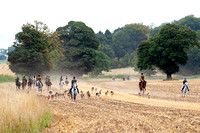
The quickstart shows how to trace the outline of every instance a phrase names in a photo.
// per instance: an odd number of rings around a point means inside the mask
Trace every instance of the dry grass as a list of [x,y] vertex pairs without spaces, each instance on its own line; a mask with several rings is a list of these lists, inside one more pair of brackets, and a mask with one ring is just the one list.
[[14,75],[16,74],[12,72],[9,68],[8,64],[6,63],[0,63],[0,74],[7,75],[15,76]]
[[15,91],[12,87],[11,85],[4,83],[5,84],[0,84],[0,91],[1,89],[0,98],[0,132],[9,132],[7,133],[14,132],[37,132],[42,129],[42,128],[47,126],[47,121],[51,120],[50,119],[50,115],[48,112],[48,104],[46,100],[40,98],[35,95],[26,93],[26,92]]

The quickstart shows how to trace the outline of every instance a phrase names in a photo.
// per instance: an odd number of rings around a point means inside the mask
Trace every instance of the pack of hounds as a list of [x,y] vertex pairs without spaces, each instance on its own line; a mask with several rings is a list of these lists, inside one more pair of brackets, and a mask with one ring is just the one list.
[[[47,97],[48,100],[53,100],[61,98],[65,98],[64,99],[66,98],[71,99],[71,93],[68,91],[71,89],[67,89],[66,91],[65,89],[63,93],[54,92],[54,94],[52,90],[49,90],[49,93]],[[102,89],[98,90],[97,88],[93,87],[91,88],[91,92],[89,91],[88,90],[85,94],[81,89],[80,94],[81,99],[85,99],[87,96],[87,98],[91,98],[93,94],[94,95],[95,95],[96,98],[100,98],[102,94]],[[109,93],[111,97],[112,96],[114,95],[114,91],[108,91],[108,89],[105,93],[105,96],[109,96]]]

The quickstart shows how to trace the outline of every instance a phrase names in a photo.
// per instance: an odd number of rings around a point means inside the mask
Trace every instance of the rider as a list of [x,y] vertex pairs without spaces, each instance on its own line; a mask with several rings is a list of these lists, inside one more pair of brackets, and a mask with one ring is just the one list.
[[42,85],[43,87],[42,79],[40,75],[38,75],[37,79]]
[[[71,91],[71,90],[73,86],[74,83],[77,83],[77,81],[75,77],[74,76],[71,82],[71,86],[70,93]],[[77,86],[77,91],[79,94],[78,84]]]
[[18,77],[14,80],[17,82],[19,81],[19,77],[17,76]]
[[187,79],[185,77],[183,81],[183,86],[181,90],[183,93],[184,86],[186,86],[188,90],[189,91]]
[[27,80],[25,76],[24,75],[22,81],[25,81],[25,84],[27,84]]
[[145,79],[145,77],[143,73],[141,73],[140,78],[139,87],[141,85],[142,81],[146,82]]
[[60,82],[64,80],[63,79],[61,75],[60,78]]

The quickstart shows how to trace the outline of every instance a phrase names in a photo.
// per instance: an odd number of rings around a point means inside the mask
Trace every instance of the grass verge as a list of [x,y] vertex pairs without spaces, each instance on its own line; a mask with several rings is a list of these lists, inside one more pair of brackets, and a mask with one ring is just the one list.
[[0,83],[5,82],[15,82],[15,78],[17,78],[13,76],[0,74]]
[[41,97],[39,97],[35,95],[26,93],[27,92],[16,91],[12,89],[7,86],[3,86],[3,90],[1,85],[0,89],[1,90],[0,97],[1,104],[0,105],[0,132],[3,133],[36,133],[40,132],[43,128],[48,127],[48,124],[51,120],[51,115],[49,111],[48,102],[47,100]]

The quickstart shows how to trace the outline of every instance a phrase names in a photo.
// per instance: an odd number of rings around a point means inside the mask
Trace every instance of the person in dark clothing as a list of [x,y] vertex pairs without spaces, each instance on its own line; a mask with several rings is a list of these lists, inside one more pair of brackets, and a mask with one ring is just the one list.
[[[77,83],[77,81],[75,77],[74,76],[71,82],[71,86],[70,93],[72,88],[73,88],[73,84],[76,83]],[[77,90],[79,94],[79,92],[78,85],[77,86]]]

